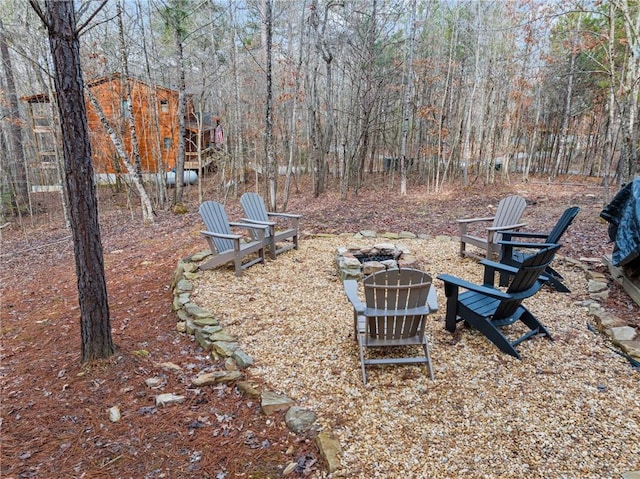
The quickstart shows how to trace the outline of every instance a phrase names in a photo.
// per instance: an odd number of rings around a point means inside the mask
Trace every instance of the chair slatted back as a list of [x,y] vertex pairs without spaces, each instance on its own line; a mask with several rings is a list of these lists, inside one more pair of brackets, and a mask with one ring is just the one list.
[[395,269],[386,271],[381,271],[368,276],[363,280],[366,308],[365,312],[368,322],[368,332],[369,336],[382,339],[402,339],[424,334],[425,320],[430,311],[427,305],[427,299],[432,282],[432,278],[425,272],[413,269]]
[[576,206],[566,209],[561,216],[556,224],[547,237],[546,240],[547,243],[558,244],[561,237],[565,232],[573,221],[579,212],[580,208]]
[[[499,202],[493,222],[493,227],[499,227],[513,225],[519,223],[521,217],[526,207],[526,200],[522,197],[517,195],[513,195],[504,198]],[[501,235],[497,234],[496,241],[500,239]]]
[[[271,221],[263,199],[261,195],[251,192],[246,192],[241,196],[240,201],[247,218],[256,221],[266,222]],[[270,232],[268,228],[265,232],[265,236],[269,238]]]
[[[207,230],[215,233],[228,234],[232,234],[227,215],[223,205],[214,201],[204,201],[199,208],[199,212]],[[234,244],[232,240],[228,239],[212,237],[214,244],[218,252],[226,251],[234,249]]]
[[554,244],[530,256],[525,259],[513,279],[506,292],[508,294],[514,294],[523,293],[516,298],[502,301],[494,314],[494,319],[498,320],[512,315],[517,309],[525,298],[534,294],[541,288],[542,283],[537,281],[553,259],[560,245]]

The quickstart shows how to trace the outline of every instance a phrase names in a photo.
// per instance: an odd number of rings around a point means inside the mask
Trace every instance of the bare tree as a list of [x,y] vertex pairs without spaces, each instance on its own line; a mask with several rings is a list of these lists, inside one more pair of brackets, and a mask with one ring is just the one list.
[[22,121],[20,115],[13,69],[3,25],[1,17],[0,19],[0,57],[3,67],[8,99],[8,111],[7,118],[3,119],[9,124],[9,136],[13,161],[8,165],[12,173],[11,177],[13,202],[18,213],[28,206],[28,188],[23,147],[22,130]]
[[265,13],[264,18],[264,29],[266,42],[265,46],[266,50],[266,84],[267,90],[265,110],[265,144],[267,164],[268,196],[269,207],[272,211],[276,211],[277,177],[277,167],[274,147],[273,134],[273,90],[272,67],[272,0],[264,0]]
[[[32,7],[43,21],[48,31],[49,41],[55,72],[54,81],[57,95],[60,123],[63,139],[63,150],[65,165],[64,179],[68,196],[71,225],[74,247],[80,311],[82,362],[105,358],[115,353],[112,339],[103,255],[98,217],[98,211],[87,120],[83,91],[84,87],[80,61],[79,43],[78,39],[81,29],[77,27],[73,1],[45,0],[46,13],[35,0],[29,0]],[[94,13],[105,5],[105,0]]]

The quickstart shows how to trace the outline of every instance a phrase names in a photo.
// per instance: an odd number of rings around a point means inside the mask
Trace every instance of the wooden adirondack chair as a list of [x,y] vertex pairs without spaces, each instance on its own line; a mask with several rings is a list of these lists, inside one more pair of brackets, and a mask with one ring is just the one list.
[[[520,359],[520,355],[514,347],[521,342],[539,334],[552,338],[550,333],[527,308],[522,305],[523,300],[536,294],[548,278],[541,275],[552,260],[560,245],[554,244],[526,258],[518,268],[487,260],[480,262],[485,266],[484,285],[478,285],[453,276],[444,274],[437,277],[445,283],[445,294],[447,298],[447,310],[445,320],[445,328],[451,332],[455,331],[457,322],[464,321],[481,332],[502,351]],[[511,324],[521,321],[529,328],[528,332],[514,340],[509,340],[500,329]],[[495,271],[505,271],[513,275],[513,280],[505,293],[493,286]],[[467,289],[460,294],[459,289]]]
[[[206,262],[198,267],[203,270],[214,268],[233,261],[236,276],[241,276],[243,270],[259,262],[264,263],[265,259],[264,237],[266,227],[252,224],[229,222],[224,206],[218,202],[210,201],[204,201],[198,209],[207,230],[199,232],[206,238],[213,256]],[[245,229],[256,235],[256,239],[249,242],[242,241],[242,235],[232,233],[231,227],[235,227]],[[245,263],[242,263],[243,258],[254,253],[258,256]]]
[[[550,244],[560,244],[561,238],[580,211],[579,207],[575,206],[566,209],[558,220],[556,224],[549,233],[542,233],[518,231],[506,231],[502,232],[503,239],[499,241],[501,247],[500,262],[508,265],[517,267],[530,255],[532,249],[541,249],[546,247]],[[560,292],[571,292],[562,282],[563,277],[550,266],[548,266],[543,274],[549,278],[547,284],[553,287]],[[500,274],[500,286],[506,286],[508,283],[509,275],[504,272]],[[513,238],[522,238],[529,241],[513,241]],[[536,240],[540,242],[531,242]]]
[[[372,274],[363,279],[365,302],[358,297],[358,282],[354,280],[345,280],[343,284],[346,295],[354,309],[354,327],[355,337],[358,341],[363,382],[367,383],[365,366],[376,364],[427,363],[430,377],[434,378],[432,369],[427,336],[425,332],[425,325],[428,313],[437,310],[437,300],[431,277],[425,272],[413,269],[393,269]],[[422,345],[424,356],[383,358],[370,359],[365,357],[365,349],[369,347],[379,347]]]
[[[299,220],[303,215],[282,213],[268,212],[262,197],[255,193],[247,192],[242,195],[240,201],[246,216],[241,220],[251,223],[268,226],[264,240],[269,249],[271,259],[275,259],[276,255],[294,248],[298,250],[298,228]],[[282,220],[287,223],[288,228],[283,230],[277,229],[277,220]]]
[[[466,250],[466,245],[469,244],[485,250],[487,259],[493,259],[499,253],[500,249],[498,242],[502,237],[501,232],[507,230],[516,230],[526,225],[526,223],[520,223],[520,219],[526,206],[525,199],[517,195],[513,195],[502,199],[499,203],[496,210],[495,216],[491,217],[462,219],[457,220],[460,227],[460,253],[461,257],[470,256],[480,259],[484,257],[472,251]],[[469,226],[479,223],[492,223],[484,229],[486,236],[480,237],[469,232]]]

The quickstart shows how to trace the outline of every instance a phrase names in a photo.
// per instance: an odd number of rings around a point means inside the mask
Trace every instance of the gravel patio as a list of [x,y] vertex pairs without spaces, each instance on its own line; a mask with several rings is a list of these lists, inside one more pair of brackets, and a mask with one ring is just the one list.
[[491,478],[620,478],[622,474],[640,469],[640,373],[608,347],[609,339],[588,330],[593,318],[588,312],[587,283],[583,271],[558,260],[554,265],[563,275],[572,293],[563,295],[546,288],[525,303],[551,332],[555,341],[537,337],[518,345],[521,361],[502,353],[479,333],[462,327],[454,335],[444,330],[445,296],[437,274],[447,273],[481,283],[482,269],[478,262],[458,257],[458,243],[446,237],[394,240],[407,246],[416,255],[421,268],[432,274],[440,305],[427,329],[436,381],[430,380],[425,366],[388,366],[368,368],[368,386],[362,384],[357,348],[353,336],[352,313],[335,266],[336,248],[347,245],[372,243],[372,239],[348,235],[304,237],[298,249],[281,255],[275,260],[247,269],[239,279],[226,267],[204,272],[195,282],[192,301],[216,314],[226,331],[237,336],[242,348],[256,360],[252,372],[264,377],[272,388],[318,414],[318,427],[335,432],[343,451],[341,469],[333,475],[351,478],[442,478],[446,477]]

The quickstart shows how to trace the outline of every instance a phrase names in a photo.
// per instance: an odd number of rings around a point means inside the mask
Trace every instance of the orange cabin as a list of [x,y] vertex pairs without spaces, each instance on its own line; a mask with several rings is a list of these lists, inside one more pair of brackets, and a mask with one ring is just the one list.
[[[171,170],[175,167],[178,142],[178,91],[156,85],[152,85],[137,79],[129,78],[131,97],[131,112],[133,116],[142,169],[143,173],[152,173]],[[95,96],[111,126],[119,135],[132,163],[133,159],[128,117],[129,109],[126,91],[125,78],[118,73],[88,82],[87,86]],[[126,168],[120,159],[107,132],[90,102],[86,99],[87,116],[95,173],[126,173]],[[52,116],[48,97],[44,95],[35,95],[21,99],[29,103],[32,128],[39,160],[42,166],[55,160],[54,131],[48,118]],[[197,156],[197,128],[191,97],[187,95],[187,105],[186,162]],[[202,126],[202,151],[206,150],[213,141],[212,137],[214,129],[211,123],[216,119],[208,116]]]

